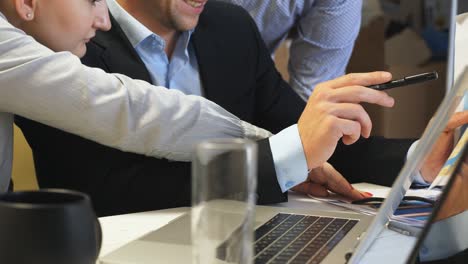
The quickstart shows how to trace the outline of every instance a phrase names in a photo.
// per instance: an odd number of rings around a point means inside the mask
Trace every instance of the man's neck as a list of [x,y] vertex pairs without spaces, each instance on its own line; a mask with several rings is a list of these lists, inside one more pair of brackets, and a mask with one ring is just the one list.
[[165,48],[165,52],[168,58],[171,58],[175,48],[180,32],[169,28],[163,25],[152,15],[149,13],[153,13],[149,9],[142,5],[138,4],[138,1],[130,3],[124,0],[117,0],[120,6],[141,23],[150,30],[165,40],[166,43]]

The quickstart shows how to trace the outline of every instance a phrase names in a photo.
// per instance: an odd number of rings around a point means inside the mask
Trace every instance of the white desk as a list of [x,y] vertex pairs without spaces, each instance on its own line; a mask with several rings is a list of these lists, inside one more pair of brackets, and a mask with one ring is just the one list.
[[[103,232],[103,241],[100,256],[103,256],[131,241],[147,233],[157,229],[165,225],[172,220],[181,215],[189,210],[189,207],[179,208],[123,215],[99,218]],[[382,264],[389,263],[396,264],[405,262],[407,257],[410,253],[415,242],[415,238],[406,236],[400,234],[386,229],[366,254],[362,263]],[[301,208],[309,208],[312,210],[343,211],[343,209],[314,200],[302,195],[291,192],[289,194],[289,202],[275,205],[280,207]]]

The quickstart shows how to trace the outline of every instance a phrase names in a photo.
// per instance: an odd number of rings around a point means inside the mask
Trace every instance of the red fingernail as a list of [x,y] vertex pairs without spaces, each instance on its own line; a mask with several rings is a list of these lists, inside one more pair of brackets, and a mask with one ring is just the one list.
[[368,192],[364,192],[364,194],[368,197],[373,197],[373,194]]

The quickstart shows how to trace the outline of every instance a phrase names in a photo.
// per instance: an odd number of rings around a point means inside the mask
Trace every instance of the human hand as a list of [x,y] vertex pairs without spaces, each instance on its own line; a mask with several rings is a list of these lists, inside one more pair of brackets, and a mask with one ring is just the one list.
[[439,172],[449,157],[453,149],[454,133],[455,129],[465,124],[468,124],[468,111],[464,111],[455,113],[448,122],[446,127],[438,139],[429,155],[426,158],[420,171],[422,176],[426,182],[432,182],[437,176]]
[[343,196],[352,200],[357,200],[373,196],[367,193],[362,193],[352,187],[352,185],[337,171],[336,171],[332,165],[326,162],[321,166],[314,169],[310,172],[306,181],[292,188],[293,192],[294,191],[319,197],[327,197],[330,191]]
[[445,219],[463,212],[468,209],[468,164],[466,159],[460,168],[460,172],[453,176],[457,178],[455,178],[452,186],[435,219],[437,221]]
[[364,102],[390,107],[394,106],[394,99],[384,92],[364,87],[369,85],[383,83],[391,80],[391,74],[387,72],[374,72],[370,73],[363,73],[349,74],[330,81],[322,83],[316,86],[299,120],[298,125],[299,132],[307,162],[308,169],[313,169],[321,165],[329,159],[336,147],[338,140],[342,139],[345,144],[352,144],[358,140],[360,136],[369,137],[372,128],[372,124],[369,116],[364,109],[359,103]]

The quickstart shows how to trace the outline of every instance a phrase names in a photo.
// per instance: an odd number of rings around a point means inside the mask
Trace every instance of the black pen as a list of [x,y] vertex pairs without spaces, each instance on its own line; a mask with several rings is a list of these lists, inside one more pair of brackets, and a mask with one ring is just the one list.
[[403,79],[393,80],[386,83],[379,84],[375,85],[367,86],[369,88],[379,90],[385,90],[398,87],[429,81],[438,79],[438,73],[435,71],[432,72],[424,73],[416,75],[404,77]]

